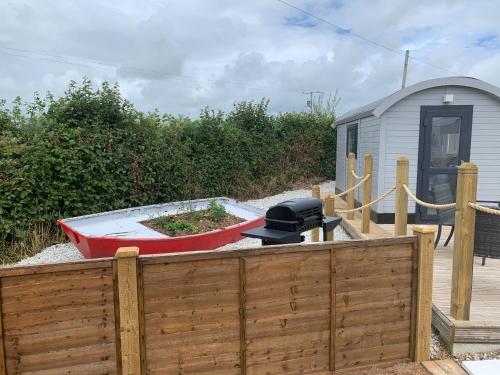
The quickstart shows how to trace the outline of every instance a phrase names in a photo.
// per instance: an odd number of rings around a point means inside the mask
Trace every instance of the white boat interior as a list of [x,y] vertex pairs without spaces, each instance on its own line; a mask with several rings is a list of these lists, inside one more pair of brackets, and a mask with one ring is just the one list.
[[142,221],[153,219],[158,217],[178,214],[186,212],[189,210],[202,210],[206,209],[210,201],[214,199],[225,207],[226,211],[231,214],[247,221],[256,219],[265,215],[265,212],[259,209],[229,198],[221,197],[217,198],[184,201],[130,208],[82,216],[60,220],[79,233],[89,236],[96,237],[144,238],[164,238],[169,236],[156,231],[140,223]]

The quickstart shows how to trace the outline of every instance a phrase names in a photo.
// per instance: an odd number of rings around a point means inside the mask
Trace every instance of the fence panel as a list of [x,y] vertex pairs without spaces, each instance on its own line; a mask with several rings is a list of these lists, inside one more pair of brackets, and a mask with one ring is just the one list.
[[[417,249],[415,236],[389,239],[277,246],[252,249],[134,257],[126,262],[137,262],[137,278],[118,278],[117,259],[78,262],[73,264],[26,267],[0,270],[1,295],[0,348],[4,350],[4,362],[0,361],[0,374],[119,374],[125,359],[140,351],[142,374],[272,374],[325,373],[334,369],[348,369],[414,358],[417,290]],[[120,344],[120,337],[126,338],[128,326],[139,327],[140,341],[134,348]],[[119,290],[134,290],[134,301],[119,301]],[[119,310],[133,312],[120,322]]]
[[240,361],[239,354],[240,349],[239,286],[239,259],[212,259],[197,261],[143,265],[144,309],[147,370],[148,374],[177,374],[182,373],[217,374],[238,374]]
[[299,253],[254,256],[246,257],[246,338],[247,374],[261,374],[298,373],[304,370],[328,371],[329,365],[330,301],[330,251],[299,252]]
[[12,275],[1,279],[2,319],[6,374],[112,374],[117,373],[113,276],[112,261],[102,261],[72,265],[58,265],[34,267],[21,269],[18,275],[13,269]]
[[336,368],[339,369],[410,358],[411,321],[413,289],[413,266],[415,251],[413,244],[409,243],[396,244],[361,248],[355,250],[347,248],[336,250]]

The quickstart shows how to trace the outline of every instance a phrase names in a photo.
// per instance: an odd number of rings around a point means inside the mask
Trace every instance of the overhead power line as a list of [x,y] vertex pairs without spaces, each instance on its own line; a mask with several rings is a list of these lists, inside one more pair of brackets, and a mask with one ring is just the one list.
[[38,51],[10,47],[0,45],[0,54],[24,58],[49,61],[69,65],[96,68],[101,68],[119,70],[124,72],[143,76],[155,79],[164,79],[166,78],[186,82],[190,82],[194,84],[199,84],[203,82],[208,82],[214,84],[227,84],[245,89],[256,90],[282,92],[297,92],[296,90],[284,89],[272,87],[256,87],[250,86],[243,82],[231,80],[219,79],[200,78],[186,75],[166,73],[152,70],[141,69],[132,67],[118,65],[108,62],[93,59],[83,58],[66,55],[61,55]]
[[[318,21],[322,22],[331,26],[337,30],[341,32],[340,35],[346,35],[354,37],[359,39],[365,42],[399,55],[405,55],[405,51],[400,49],[390,47],[352,31],[351,29],[341,26],[314,14],[284,0],[275,0],[306,15]],[[456,72],[433,64],[426,61],[421,60],[414,57],[410,56],[410,59],[421,64],[427,65],[433,68],[443,71],[455,74]]]

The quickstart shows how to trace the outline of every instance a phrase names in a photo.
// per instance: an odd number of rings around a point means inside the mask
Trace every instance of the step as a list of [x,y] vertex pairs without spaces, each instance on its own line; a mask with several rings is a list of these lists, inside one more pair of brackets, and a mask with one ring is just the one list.
[[446,360],[428,361],[422,362],[422,364],[429,374],[434,375],[468,375],[454,360],[450,359],[444,359]]

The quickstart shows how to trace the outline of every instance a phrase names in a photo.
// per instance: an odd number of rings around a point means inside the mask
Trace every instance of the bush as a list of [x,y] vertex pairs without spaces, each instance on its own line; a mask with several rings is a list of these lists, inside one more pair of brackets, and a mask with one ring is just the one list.
[[4,248],[14,242],[27,240],[35,226],[47,226],[55,233],[55,219],[135,206],[179,200],[216,196],[230,196],[242,199],[277,192],[295,183],[314,177],[333,178],[335,171],[335,132],[331,128],[332,116],[320,113],[289,113],[270,115],[267,110],[267,101],[237,103],[229,114],[205,108],[197,120],[154,113],[145,114],[136,110],[131,103],[121,97],[118,87],[105,83],[96,91],[86,79],[81,86],[71,83],[64,96],[56,100],[49,95],[44,100],[38,97],[23,110],[18,99],[10,111],[0,101],[0,240]]

